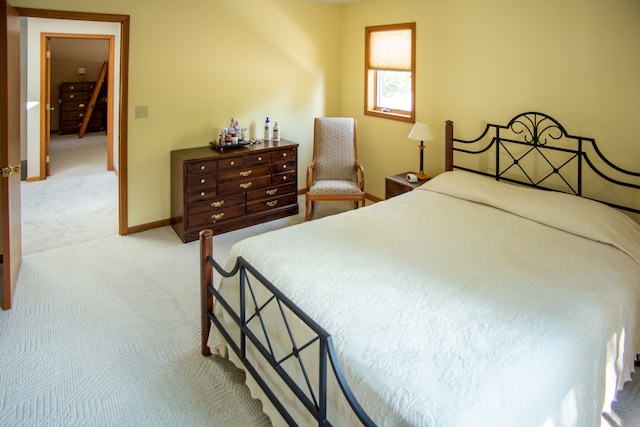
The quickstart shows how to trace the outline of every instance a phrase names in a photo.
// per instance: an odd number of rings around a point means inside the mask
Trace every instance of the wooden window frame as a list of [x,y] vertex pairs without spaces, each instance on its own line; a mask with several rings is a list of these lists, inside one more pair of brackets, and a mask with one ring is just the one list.
[[[415,80],[416,22],[408,23],[395,24],[365,27],[365,87],[364,114],[394,120],[415,123]],[[377,76],[377,70],[370,68],[370,36],[371,32],[391,31],[396,30],[410,30],[411,34],[411,111],[394,110],[383,109],[377,105],[377,89],[378,85]]]

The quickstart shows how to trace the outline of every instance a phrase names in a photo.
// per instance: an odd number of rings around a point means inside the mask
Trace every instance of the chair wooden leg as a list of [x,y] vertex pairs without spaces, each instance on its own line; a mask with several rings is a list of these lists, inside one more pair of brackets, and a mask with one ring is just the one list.
[[306,204],[305,221],[309,221],[311,218],[313,214],[314,206],[314,202],[312,201],[308,201],[307,199]]

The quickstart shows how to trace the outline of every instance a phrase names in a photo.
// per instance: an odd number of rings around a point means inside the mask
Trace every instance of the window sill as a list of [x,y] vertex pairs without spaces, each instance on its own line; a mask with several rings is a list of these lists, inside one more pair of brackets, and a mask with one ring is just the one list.
[[409,115],[401,114],[390,112],[385,112],[378,110],[372,110],[366,109],[364,113],[366,115],[383,118],[393,120],[405,122],[414,123],[415,119],[413,115]]

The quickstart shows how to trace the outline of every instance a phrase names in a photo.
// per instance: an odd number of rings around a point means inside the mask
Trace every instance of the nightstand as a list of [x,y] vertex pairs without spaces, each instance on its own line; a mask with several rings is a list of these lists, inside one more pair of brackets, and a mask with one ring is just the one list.
[[385,200],[395,196],[411,191],[426,182],[426,180],[413,183],[407,181],[406,176],[409,173],[414,173],[412,172],[407,172],[399,174],[385,177]]

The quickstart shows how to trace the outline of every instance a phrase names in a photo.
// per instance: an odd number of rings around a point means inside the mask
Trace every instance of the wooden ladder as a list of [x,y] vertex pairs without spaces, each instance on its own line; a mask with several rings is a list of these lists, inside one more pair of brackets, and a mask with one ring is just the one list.
[[108,66],[108,62],[104,62],[102,67],[98,78],[94,87],[92,91],[90,100],[85,111],[80,129],[78,133],[78,137],[81,138],[83,137],[85,133],[92,114],[99,94],[100,92],[106,76]]

